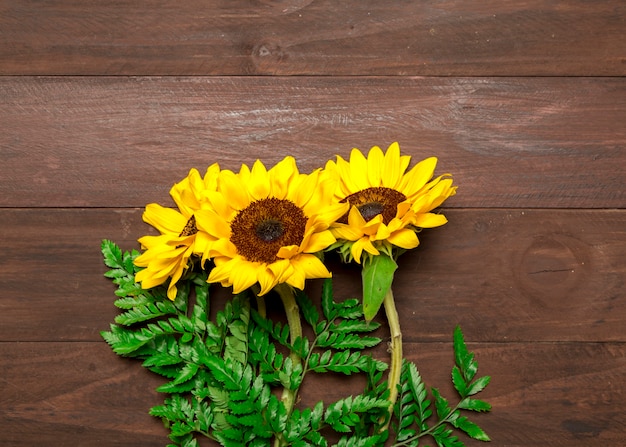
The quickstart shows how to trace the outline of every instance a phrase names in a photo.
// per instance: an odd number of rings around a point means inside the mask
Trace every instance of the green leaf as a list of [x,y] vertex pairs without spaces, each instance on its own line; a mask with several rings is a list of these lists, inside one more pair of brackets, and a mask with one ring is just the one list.
[[136,323],[141,322],[171,314],[176,314],[176,307],[170,301],[162,301],[160,302],[152,302],[137,306],[115,317],[115,322],[122,325],[129,326]]
[[431,388],[431,391],[435,400],[435,406],[437,414],[439,420],[442,421],[450,417],[452,411],[449,405],[447,400],[442,396],[436,388]]
[[305,293],[302,291],[297,291],[295,297],[301,312],[305,320],[311,327],[315,328],[319,322],[320,316],[315,306]]
[[192,379],[197,373],[199,368],[199,365],[191,363],[187,363],[180,371],[178,375],[173,382],[174,385],[178,385],[188,381]]
[[101,244],[101,250],[104,258],[104,262],[106,266],[114,269],[117,268],[123,268],[122,252],[120,248],[113,242],[109,240],[103,240]]
[[346,433],[352,430],[350,429],[361,422],[363,414],[374,410],[378,416],[379,410],[385,410],[389,405],[388,399],[380,399],[363,395],[358,395],[354,397],[348,396],[347,398],[341,399],[328,406],[324,414],[324,421],[333,428],[336,432]]
[[471,411],[486,412],[491,410],[491,405],[484,401],[477,399],[473,399],[468,397],[464,399],[459,403],[458,408],[467,410]]
[[425,384],[424,384],[415,364],[411,362],[406,362],[405,365],[406,373],[403,374],[404,381],[407,382],[415,402],[417,413],[416,411],[417,424],[421,431],[427,430],[426,420],[432,415],[432,410],[430,409],[431,401],[427,399],[428,395]]
[[446,425],[440,425],[432,432],[432,436],[440,447],[464,447],[464,445],[457,437],[452,435],[453,431],[449,429],[446,429]]
[[453,346],[456,364],[459,368],[464,378],[466,383],[468,383],[472,381],[477,371],[478,366],[474,359],[473,353],[469,352],[465,343],[461,329],[458,325],[454,330],[453,339]]
[[368,370],[372,365],[369,357],[361,354],[360,352],[347,350],[335,352],[328,350],[321,354],[315,353],[310,356],[309,365],[309,370],[321,373],[329,371],[342,373],[348,375],[354,373]]
[[470,384],[467,390],[467,396],[473,395],[476,394],[484,389],[490,382],[490,376],[483,376],[476,380]]
[[482,441],[490,441],[489,436],[477,425],[470,421],[465,417],[460,417],[453,421],[452,425],[459,429],[463,431],[469,436],[474,439]]
[[392,258],[382,252],[381,254],[371,257],[371,261],[364,263],[362,272],[363,294],[363,311],[365,319],[368,321],[372,320],[377,314],[381,306],[386,295],[390,289],[393,281],[394,273],[397,268],[397,264]]
[[172,354],[168,352],[158,352],[155,354],[150,356],[143,362],[143,366],[147,368],[154,366],[160,366],[175,365],[183,362],[179,355]]
[[147,343],[151,341],[151,337],[116,325],[111,324],[111,332],[102,331],[101,335],[106,342],[110,345],[115,353],[119,355],[130,355],[139,349]]
[[372,321],[368,322],[363,321],[359,320],[343,320],[338,324],[332,324],[329,329],[330,331],[339,333],[358,332],[371,332],[375,330],[380,327],[380,324]]
[[467,396],[467,385],[464,377],[462,373],[459,368],[455,365],[452,370],[452,381],[455,388],[461,397]]
[[325,279],[323,283],[322,290],[321,302],[323,314],[330,320],[336,319],[337,315],[335,311],[335,305],[333,297],[332,279]]

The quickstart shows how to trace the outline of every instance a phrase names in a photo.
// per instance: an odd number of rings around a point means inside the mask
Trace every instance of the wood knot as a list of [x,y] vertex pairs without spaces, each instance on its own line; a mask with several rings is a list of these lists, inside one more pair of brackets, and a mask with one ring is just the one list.
[[589,265],[588,247],[580,241],[570,236],[562,234],[547,234],[535,237],[523,253],[519,262],[516,277],[522,289],[532,297],[539,300],[546,305],[559,302],[567,297],[569,292],[579,285],[582,280],[586,277]]
[[254,46],[252,53],[252,59],[257,73],[266,74],[273,74],[277,73],[281,64],[288,59],[288,55],[277,42],[262,42]]

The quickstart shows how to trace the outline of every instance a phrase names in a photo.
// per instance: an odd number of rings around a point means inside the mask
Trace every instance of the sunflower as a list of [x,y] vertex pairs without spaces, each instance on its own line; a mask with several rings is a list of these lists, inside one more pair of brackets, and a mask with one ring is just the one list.
[[208,206],[210,192],[216,190],[218,174],[220,170],[219,165],[215,164],[208,168],[203,179],[196,169],[191,169],[187,177],[172,187],[170,194],[177,206],[178,210],[161,206],[155,203],[148,204],[143,215],[143,220],[158,230],[161,234],[156,236],[148,235],[140,238],[139,242],[145,251],[134,260],[135,265],[145,268],[136,273],[135,279],[146,289],[162,284],[170,279],[167,291],[168,299],[175,300],[177,292],[176,284],[190,265],[190,258],[194,255],[206,252],[210,243],[210,239],[207,234],[198,230],[196,223],[195,213],[199,210]]
[[264,295],[278,285],[285,284],[300,289],[304,288],[305,279],[331,277],[330,273],[316,254],[336,242],[329,228],[334,221],[347,212],[348,204],[333,201],[333,190],[330,180],[324,180],[320,169],[308,175],[299,173],[294,158],[289,156],[268,170],[258,159],[251,168],[243,164],[238,174],[228,170],[221,171],[219,180],[218,193],[211,196],[211,208],[196,212],[198,228],[208,234],[215,241],[210,244],[208,256],[212,258],[215,265],[208,277],[208,282],[218,282],[227,287],[233,286],[233,293],[238,293],[257,283],[261,286],[259,295]]
[[407,172],[411,156],[401,155],[398,143],[394,141],[385,152],[375,145],[365,157],[359,149],[352,149],[349,162],[337,155],[337,161],[328,161],[325,171],[338,183],[335,193],[336,200],[350,205],[350,210],[333,227],[332,231],[342,247],[342,254],[360,263],[364,252],[372,256],[380,255],[381,250],[391,256],[392,248],[409,249],[417,247],[419,243],[417,232],[422,228],[430,228],[440,226],[447,222],[446,218],[441,214],[431,212],[456,192],[456,186],[452,186],[452,180],[447,174],[432,179],[437,160],[434,156],[419,162]]

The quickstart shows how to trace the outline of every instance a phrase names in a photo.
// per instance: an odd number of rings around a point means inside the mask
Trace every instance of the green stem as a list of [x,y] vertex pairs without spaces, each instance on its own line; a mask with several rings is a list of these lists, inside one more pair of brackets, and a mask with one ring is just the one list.
[[[295,299],[294,290],[286,284],[279,284],[275,289],[282,301],[284,306],[290,333],[290,343],[293,345],[298,338],[302,337],[302,327],[299,307]],[[284,387],[281,399],[284,404],[288,414],[291,414],[295,404],[296,396],[296,391]],[[291,351],[290,356],[293,366],[301,364],[301,358],[298,353]],[[284,445],[284,441],[281,437],[277,437],[274,444],[276,447]]]
[[266,318],[267,316],[266,306],[264,296],[260,296],[256,295],[257,310],[259,314],[261,317]]
[[386,315],[390,329],[391,339],[389,346],[389,350],[391,355],[390,366],[388,377],[388,386],[390,391],[389,398],[390,403],[389,412],[390,416],[385,425],[380,431],[387,430],[393,412],[393,408],[397,400],[398,394],[398,389],[397,387],[400,381],[403,357],[402,346],[402,337],[397,309],[396,308],[392,290],[390,287],[384,298],[383,303],[385,309]]

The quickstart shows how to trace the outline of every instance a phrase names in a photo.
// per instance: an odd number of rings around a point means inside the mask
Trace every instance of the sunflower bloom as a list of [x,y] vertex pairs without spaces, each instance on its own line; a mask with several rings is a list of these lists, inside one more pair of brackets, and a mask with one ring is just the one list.
[[187,177],[172,187],[170,194],[179,209],[167,208],[155,203],[147,205],[143,216],[143,220],[158,230],[161,234],[156,236],[148,235],[140,238],[139,242],[145,251],[135,259],[135,265],[145,268],[137,273],[135,279],[146,289],[163,284],[170,278],[167,293],[168,298],[173,301],[176,297],[177,289],[176,284],[183,274],[190,266],[190,258],[194,255],[201,254],[207,251],[211,240],[206,233],[199,231],[196,225],[195,213],[199,210],[208,206],[210,192],[216,190],[219,166],[215,164],[208,168],[203,179],[197,170],[192,169]]
[[294,157],[287,157],[268,171],[260,161],[255,162],[251,169],[244,164],[238,173],[226,170],[220,172],[218,192],[210,197],[211,208],[196,212],[198,228],[208,234],[211,240],[208,256],[213,259],[215,266],[210,272],[208,282],[220,282],[225,287],[233,286],[233,293],[238,293],[257,283],[261,286],[259,295],[264,295],[279,284],[285,284],[300,289],[304,288],[305,279],[331,277],[330,273],[316,254],[325,249],[336,241],[329,228],[334,221],[347,212],[348,204],[333,201],[333,189],[328,179],[324,180],[319,169],[308,175],[299,173]]
[[350,210],[334,226],[332,230],[334,236],[344,244],[343,254],[349,253],[349,257],[360,263],[364,252],[372,256],[380,255],[381,250],[391,256],[391,248],[410,249],[417,247],[419,243],[417,232],[422,228],[439,227],[447,222],[444,215],[430,212],[456,193],[456,186],[452,186],[452,180],[447,174],[432,179],[437,161],[433,156],[418,163],[407,172],[411,157],[400,155],[399,143],[393,142],[384,154],[378,146],[372,147],[366,158],[358,148],[351,151],[349,162],[338,156],[336,162],[330,160],[325,167],[328,174],[337,181],[336,200],[350,204]]

